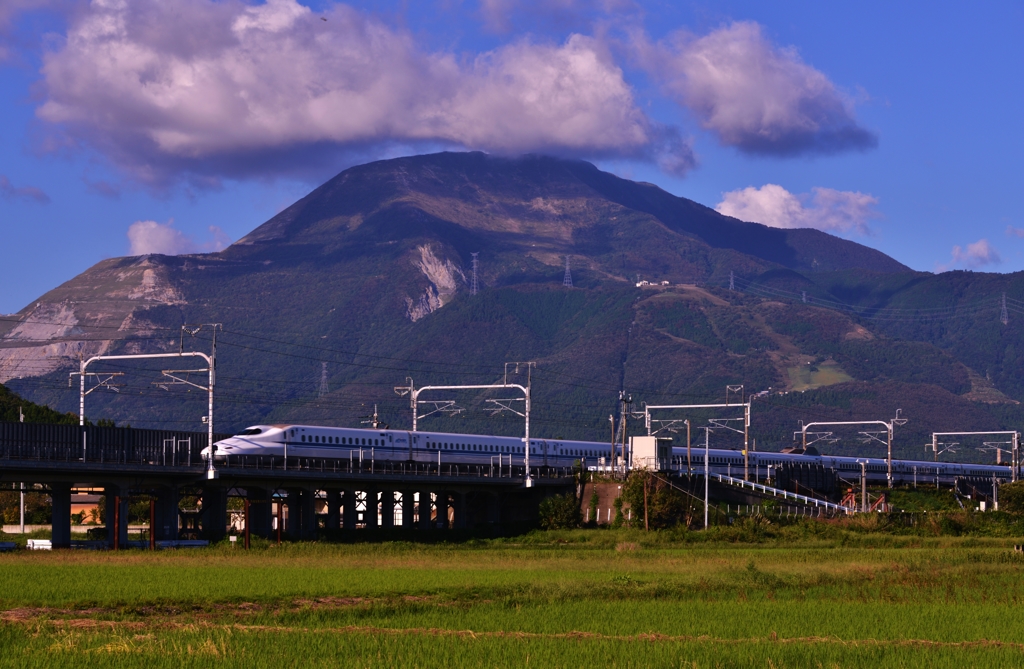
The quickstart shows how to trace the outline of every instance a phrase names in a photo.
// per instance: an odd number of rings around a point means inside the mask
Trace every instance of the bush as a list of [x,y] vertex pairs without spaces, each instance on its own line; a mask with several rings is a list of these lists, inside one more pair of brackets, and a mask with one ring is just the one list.
[[1000,510],[1010,513],[1020,514],[1024,512],[1024,481],[1016,481],[1018,482],[1003,485],[999,487],[998,496]]
[[579,526],[583,520],[578,501],[572,493],[549,497],[543,500],[539,506],[540,524],[543,529],[571,529]]
[[646,471],[638,470],[631,473],[623,487],[622,498],[632,510],[632,527],[645,528],[645,508],[647,513],[647,523],[651,529],[668,528],[685,521],[687,501],[684,493],[678,489],[671,486],[662,478]]

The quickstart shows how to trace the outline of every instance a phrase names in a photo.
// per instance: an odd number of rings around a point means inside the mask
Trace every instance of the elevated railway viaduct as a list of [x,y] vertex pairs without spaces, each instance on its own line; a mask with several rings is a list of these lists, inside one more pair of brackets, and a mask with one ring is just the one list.
[[[324,530],[335,535],[373,530],[439,531],[449,529],[488,529],[496,533],[534,522],[539,501],[545,496],[573,489],[572,472],[564,468],[531,467],[534,487],[524,487],[525,472],[521,466],[458,465],[376,460],[371,451],[353,452],[348,459],[327,459],[231,456],[211,471],[199,456],[209,437],[204,433],[101,427],[0,423],[0,483],[43,486],[52,499],[52,545],[58,547],[71,545],[71,505],[73,489],[100,490],[105,497],[106,541],[111,545],[124,545],[128,539],[129,501],[152,499],[152,531],[155,541],[177,540],[183,532],[216,541],[227,533],[229,498],[241,498],[249,532],[257,536],[276,537],[278,523],[284,538],[311,539]],[[198,514],[180,512],[182,497],[198,497]],[[215,441],[229,435],[214,435]]]

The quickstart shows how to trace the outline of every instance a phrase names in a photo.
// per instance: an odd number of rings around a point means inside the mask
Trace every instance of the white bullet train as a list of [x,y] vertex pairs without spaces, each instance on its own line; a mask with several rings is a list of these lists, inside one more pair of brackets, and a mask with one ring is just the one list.
[[[255,425],[215,444],[215,461],[229,462],[250,457],[287,457],[359,460],[372,458],[378,461],[406,461],[451,464],[498,464],[523,466],[525,455],[523,438],[403,430],[325,427],[306,425]],[[865,461],[869,482],[886,482],[888,469],[886,459],[761,451],[749,453],[749,475],[759,480],[772,477],[770,469],[787,464],[812,464],[834,469],[841,478],[857,481],[861,474],[861,463]],[[929,482],[940,481],[948,485],[957,477],[1011,479],[1010,466],[904,460],[893,460],[893,477],[896,483]],[[537,438],[530,441],[530,466],[569,467],[579,461],[588,469],[607,462],[611,447],[609,443]],[[744,455],[737,450],[709,449],[710,472],[743,477]],[[672,447],[672,469],[687,471],[687,455],[685,447]],[[704,471],[703,448],[692,448],[689,461],[696,474]],[[210,450],[208,446],[202,453],[204,460],[209,458]]]

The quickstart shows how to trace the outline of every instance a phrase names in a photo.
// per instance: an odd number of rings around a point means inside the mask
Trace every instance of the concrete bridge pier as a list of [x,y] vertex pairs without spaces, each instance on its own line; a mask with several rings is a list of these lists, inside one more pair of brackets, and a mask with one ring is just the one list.
[[495,493],[484,493],[486,501],[486,523],[490,526],[498,526],[501,521],[501,511],[500,496]]
[[395,506],[395,492],[392,490],[383,490],[381,493],[381,527],[388,530],[394,528]]
[[365,507],[364,520],[366,529],[377,529],[378,525],[379,501],[379,494],[377,490],[373,489],[369,489],[365,491]]
[[432,529],[432,518],[431,513],[432,509],[431,500],[431,492],[422,489],[419,493],[419,521],[420,529],[427,530]]
[[298,540],[301,536],[301,489],[293,488],[286,489],[287,495],[283,501],[284,505],[284,522],[283,535],[292,540]]
[[453,492],[451,496],[452,500],[453,516],[452,521],[452,529],[461,530],[467,528],[469,524],[467,517],[468,507],[467,502],[467,494],[462,492]]
[[51,540],[53,548],[71,548],[71,483],[52,483],[50,487],[51,493],[51,507],[52,511],[51,522],[52,533]]
[[271,492],[264,488],[246,488],[246,498],[249,502],[249,531],[251,535],[267,538],[271,538],[274,533],[272,529],[272,515]]
[[301,490],[300,503],[300,517],[299,534],[301,539],[306,540],[316,539],[318,527],[317,528],[316,505],[316,489],[305,488]]
[[411,490],[403,490],[401,503],[402,507],[402,520],[401,527],[404,529],[411,529],[414,527],[415,507],[415,492]]
[[155,509],[155,522],[154,533],[157,540],[178,540],[179,506],[180,496],[177,487],[171,486],[157,489],[155,493],[156,500]]
[[357,508],[356,491],[351,488],[345,488],[343,495],[343,529],[347,531],[355,530],[357,521]]
[[204,538],[212,542],[223,539],[226,534],[227,518],[227,492],[223,487],[208,486],[202,489],[202,531]]
[[437,493],[435,501],[436,514],[435,515],[435,528],[440,529],[448,529],[449,525],[449,494],[445,491]]
[[341,526],[341,516],[342,492],[336,489],[325,489],[327,510],[325,529],[330,530],[338,530]]

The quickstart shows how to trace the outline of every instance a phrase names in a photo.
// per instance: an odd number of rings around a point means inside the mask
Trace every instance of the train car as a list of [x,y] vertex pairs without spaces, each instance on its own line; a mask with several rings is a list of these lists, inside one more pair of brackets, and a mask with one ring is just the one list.
[[[438,462],[444,464],[509,464],[522,466],[526,460],[523,438],[434,432],[280,424],[253,426],[215,444],[215,462],[242,456],[291,457],[361,460],[369,458],[380,461]],[[859,480],[863,461],[869,482],[873,484],[887,481],[888,465],[886,459],[798,453],[750,451],[748,465],[750,478],[758,480],[770,479],[774,468],[787,464],[814,464],[834,469],[842,479]],[[902,483],[938,481],[949,485],[957,477],[1011,479],[1009,466],[906,460],[893,460],[893,482]],[[555,439],[530,439],[530,466],[568,467],[580,463],[584,468],[593,469],[608,461],[611,447],[608,443]],[[744,477],[744,459],[741,450],[709,449],[708,469],[713,473]],[[704,449],[691,448],[688,466],[686,448],[673,447],[671,469],[684,472],[690,467],[698,474],[704,472]],[[202,451],[204,460],[210,457],[209,447]],[[615,456],[622,456],[620,447]]]

